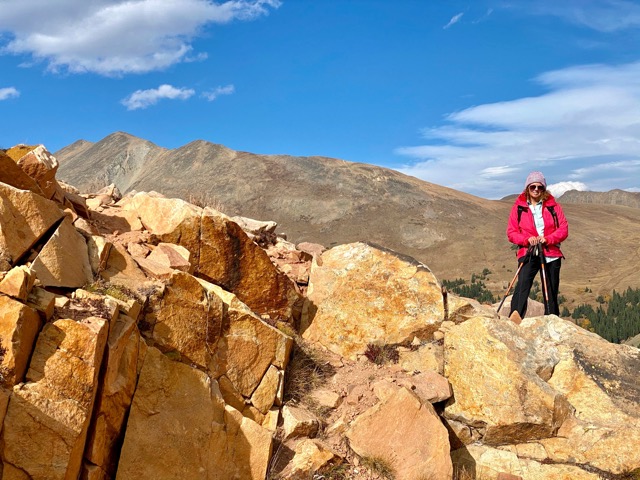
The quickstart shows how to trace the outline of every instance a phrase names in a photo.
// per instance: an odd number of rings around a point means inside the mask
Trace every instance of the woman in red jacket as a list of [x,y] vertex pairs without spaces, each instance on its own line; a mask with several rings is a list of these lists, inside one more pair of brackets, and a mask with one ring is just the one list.
[[523,319],[527,308],[527,301],[533,281],[540,270],[542,261],[539,255],[527,255],[528,248],[538,246],[542,249],[546,262],[544,267],[548,300],[545,306],[545,314],[559,315],[558,296],[561,263],[563,256],[559,245],[568,237],[568,224],[561,207],[546,189],[546,181],[542,173],[536,171],[529,174],[526,179],[524,191],[518,196],[511,210],[507,231],[509,241],[519,246],[517,253],[518,261],[522,266],[518,275],[518,281],[511,302],[511,315],[516,310]]

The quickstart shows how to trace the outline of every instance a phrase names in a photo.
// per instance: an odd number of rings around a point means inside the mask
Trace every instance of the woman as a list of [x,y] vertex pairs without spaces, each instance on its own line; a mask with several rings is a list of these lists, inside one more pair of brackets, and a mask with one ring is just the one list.
[[[561,263],[563,256],[559,245],[568,237],[568,224],[561,207],[546,189],[546,180],[541,172],[536,171],[530,173],[527,177],[524,191],[518,196],[511,210],[507,231],[509,241],[519,246],[517,253],[519,268],[518,281],[511,302],[511,314],[517,311],[521,318],[525,316],[528,298],[533,281],[541,267],[541,262],[545,261],[544,269],[548,302],[545,300],[545,314],[559,315],[558,294]],[[544,256],[538,255],[540,248]]]

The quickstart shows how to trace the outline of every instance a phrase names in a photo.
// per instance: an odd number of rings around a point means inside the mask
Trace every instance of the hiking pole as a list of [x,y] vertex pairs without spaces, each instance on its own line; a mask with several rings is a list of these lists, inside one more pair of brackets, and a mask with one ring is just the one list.
[[522,262],[520,263],[516,272],[497,310],[498,314],[499,314],[502,307],[509,293],[515,282],[518,277],[520,271],[526,262],[528,262],[532,250],[532,246],[530,246]]
[[542,283],[543,295],[544,301],[545,315],[549,314],[549,305],[548,290],[546,280],[546,276],[545,267],[546,259],[543,252],[543,248],[538,244],[537,246],[541,264],[541,271]]

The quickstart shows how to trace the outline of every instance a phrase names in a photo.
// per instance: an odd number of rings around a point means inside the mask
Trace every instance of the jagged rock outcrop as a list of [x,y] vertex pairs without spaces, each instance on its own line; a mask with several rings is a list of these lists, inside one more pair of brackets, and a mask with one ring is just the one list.
[[141,337],[134,319],[125,315],[121,315],[111,324],[105,353],[103,370],[84,455],[83,477],[92,478],[114,478],[118,464],[118,451],[124,430],[124,423],[130,407],[138,378],[138,371],[144,360],[146,345]]
[[[62,319],[46,324],[38,338],[25,383],[15,386],[10,398],[2,432],[3,440],[3,449],[0,456],[4,465],[4,475],[8,478],[57,479],[78,478],[94,401],[98,385],[97,381],[108,331],[108,324],[104,319],[91,317],[80,323],[71,319]],[[17,476],[12,475],[12,471],[23,472]]]
[[79,288],[94,280],[88,253],[87,242],[73,226],[70,218],[66,216],[49,239],[33,262],[31,268],[35,273],[41,285],[47,287],[56,287]]
[[56,204],[31,191],[21,190],[6,184],[0,184],[0,197],[3,201],[0,205],[0,270],[5,271],[16,264],[31,248],[42,237],[65,215]]
[[[1,356],[0,419],[3,423],[0,445],[0,470],[3,478],[137,478],[142,470],[160,478],[194,478],[204,471],[207,478],[265,478],[269,463],[286,368],[292,344],[291,338],[263,321],[259,315],[292,323],[293,304],[300,300],[294,284],[271,263],[265,251],[251,242],[243,230],[222,214],[158,196],[142,194],[115,204],[114,192],[103,193],[112,200],[89,204],[70,186],[60,187],[55,178],[56,160],[42,148],[20,147],[11,153],[24,161],[16,163],[11,156],[2,157],[26,175],[13,182],[26,190],[0,182],[0,245],[3,262],[0,266],[0,314]],[[245,264],[232,261],[231,278],[265,287],[237,289],[251,304],[265,306],[257,314],[232,293],[191,274],[198,272],[201,246],[250,259]],[[177,421],[198,438],[198,427],[206,416],[215,420],[204,426],[208,436],[199,459],[192,457],[195,440],[174,429]],[[187,391],[199,402],[203,395],[210,400],[191,410],[184,402]],[[162,412],[149,412],[146,408],[160,396],[165,398]],[[265,293],[276,284],[280,285],[283,302]],[[216,218],[203,230],[203,216]],[[231,231],[232,235],[216,235],[215,228]],[[171,444],[176,435],[184,451]],[[241,245],[241,250],[229,249],[229,244]],[[43,198],[51,194],[56,202]]]
[[244,417],[231,407],[226,407],[217,383],[205,373],[181,363],[172,361],[152,347],[145,358],[128,423],[117,475],[117,479],[142,478],[172,479],[179,473],[184,478],[264,478],[271,452],[271,433]]
[[241,228],[227,216],[210,208],[201,209],[182,200],[165,198],[157,194],[140,192],[124,202],[124,209],[135,212],[146,229],[164,242],[177,244],[191,251],[193,255],[194,270],[197,275],[234,293],[254,311],[268,319],[291,321],[297,305],[301,300],[293,282],[275,267],[264,250],[254,243]]

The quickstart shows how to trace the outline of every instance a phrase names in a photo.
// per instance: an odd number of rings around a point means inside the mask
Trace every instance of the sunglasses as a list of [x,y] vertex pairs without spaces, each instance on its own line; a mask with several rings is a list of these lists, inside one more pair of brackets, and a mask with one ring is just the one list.
[[530,185],[529,188],[530,191],[534,191],[537,190],[541,191],[545,191],[545,187],[542,185]]

